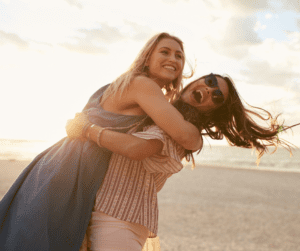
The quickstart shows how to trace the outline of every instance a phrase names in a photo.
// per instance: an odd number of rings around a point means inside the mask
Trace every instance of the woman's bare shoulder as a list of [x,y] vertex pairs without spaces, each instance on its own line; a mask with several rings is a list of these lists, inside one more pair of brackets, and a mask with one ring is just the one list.
[[129,88],[129,92],[135,97],[141,97],[146,94],[155,95],[161,98],[165,97],[161,89],[157,83],[153,80],[145,76],[137,76],[132,80]]
[[134,78],[131,82],[131,87],[132,85],[135,89],[136,88],[151,87],[157,89],[157,88],[160,89],[160,88],[157,83],[153,80],[146,76],[140,75],[142,76],[138,76]]
[[134,77],[132,81],[132,83],[137,83],[146,81],[147,82],[151,81],[149,82],[154,82],[153,80],[148,77],[143,75],[139,75],[139,76]]

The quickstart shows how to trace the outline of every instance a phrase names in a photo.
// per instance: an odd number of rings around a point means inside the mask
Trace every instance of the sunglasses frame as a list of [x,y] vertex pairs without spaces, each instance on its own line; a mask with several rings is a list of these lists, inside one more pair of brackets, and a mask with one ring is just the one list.
[[[216,76],[212,73],[211,74],[205,77],[205,84],[208,86],[213,88],[218,87],[218,89],[213,91],[212,94],[212,99],[213,103],[217,104],[222,104],[226,101],[225,100],[224,96],[219,87]],[[220,101],[220,102],[218,101],[219,99]]]

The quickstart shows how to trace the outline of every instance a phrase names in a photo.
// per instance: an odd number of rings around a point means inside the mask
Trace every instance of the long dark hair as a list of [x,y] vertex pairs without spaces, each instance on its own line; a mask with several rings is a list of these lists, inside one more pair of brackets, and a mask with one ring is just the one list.
[[[184,117],[188,121],[195,125],[201,133],[203,135],[208,135],[211,139],[221,140],[225,137],[229,145],[239,147],[256,149],[257,160],[256,162],[258,166],[263,153],[268,152],[268,147],[275,147],[275,150],[271,154],[277,151],[278,146],[282,146],[292,154],[292,148],[293,144],[279,138],[278,133],[300,124],[296,124],[288,127],[284,125],[284,121],[281,123],[278,122],[278,118],[281,114],[274,117],[267,111],[258,107],[252,106],[245,102],[250,107],[263,111],[268,116],[264,117],[257,112],[248,109],[244,106],[232,80],[228,76],[225,77],[215,74],[215,76],[222,78],[226,81],[229,89],[229,94],[227,99],[223,105],[212,111],[204,113],[200,112],[194,107],[182,101],[179,94],[173,105]],[[185,150],[185,157],[187,161],[192,160],[193,166],[195,165],[192,151],[188,150]],[[252,116],[257,119],[268,122],[268,126],[264,127],[255,122]],[[145,122],[150,124],[154,123],[150,118]],[[193,83],[198,80],[207,76],[207,75],[192,82]],[[200,149],[197,154],[202,150]]]
[[[226,81],[229,89],[229,94],[227,99],[223,105],[216,109],[207,113],[203,113],[199,112],[199,118],[197,129],[202,130],[207,131],[201,135],[209,135],[211,139],[221,140],[225,135],[225,137],[230,146],[236,146],[244,148],[249,148],[256,149],[257,160],[256,162],[258,166],[263,153],[268,152],[268,147],[275,147],[274,153],[280,145],[289,151],[292,156],[292,153],[292,144],[279,138],[277,134],[299,124],[288,127],[284,125],[284,121],[281,123],[278,122],[278,118],[281,114],[274,117],[266,110],[258,107],[252,106],[245,102],[250,107],[261,111],[265,113],[266,117],[264,117],[257,112],[248,109],[244,106],[233,82],[230,77],[226,76],[225,77],[215,74],[215,76],[222,78]],[[267,122],[268,126],[264,127],[254,121],[254,118]],[[204,78],[208,75],[201,77]]]

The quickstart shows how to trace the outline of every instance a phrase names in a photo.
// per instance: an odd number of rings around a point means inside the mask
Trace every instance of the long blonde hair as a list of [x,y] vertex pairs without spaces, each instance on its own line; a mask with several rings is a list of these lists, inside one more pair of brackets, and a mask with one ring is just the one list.
[[[103,95],[101,100],[101,104],[110,96],[114,97],[119,90],[121,95],[128,88],[131,82],[135,77],[143,75],[144,76],[148,76],[148,67],[144,66],[152,54],[153,51],[161,40],[165,38],[169,38],[175,40],[180,46],[183,52],[183,67],[185,63],[185,55],[183,46],[183,42],[178,38],[167,33],[159,33],[151,38],[145,45],[139,53],[138,55],[127,71],[120,76],[115,80],[112,83],[107,89]],[[191,74],[183,77],[182,71],[178,78],[173,81],[167,86],[166,85],[163,89],[169,101],[172,101],[176,95],[180,92],[183,87],[182,80],[184,78],[189,78],[193,76],[194,72],[189,63],[191,70]]]

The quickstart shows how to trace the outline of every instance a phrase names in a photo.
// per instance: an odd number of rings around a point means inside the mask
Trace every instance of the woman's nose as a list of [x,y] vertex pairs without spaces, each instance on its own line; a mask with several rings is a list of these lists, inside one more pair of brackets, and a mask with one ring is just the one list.
[[169,59],[171,60],[169,61],[176,62],[176,55],[171,53]]
[[208,86],[205,88],[208,94],[214,91],[217,87],[210,87]]
[[211,88],[210,87],[206,87],[205,89],[208,94],[209,94],[211,90],[210,91]]

